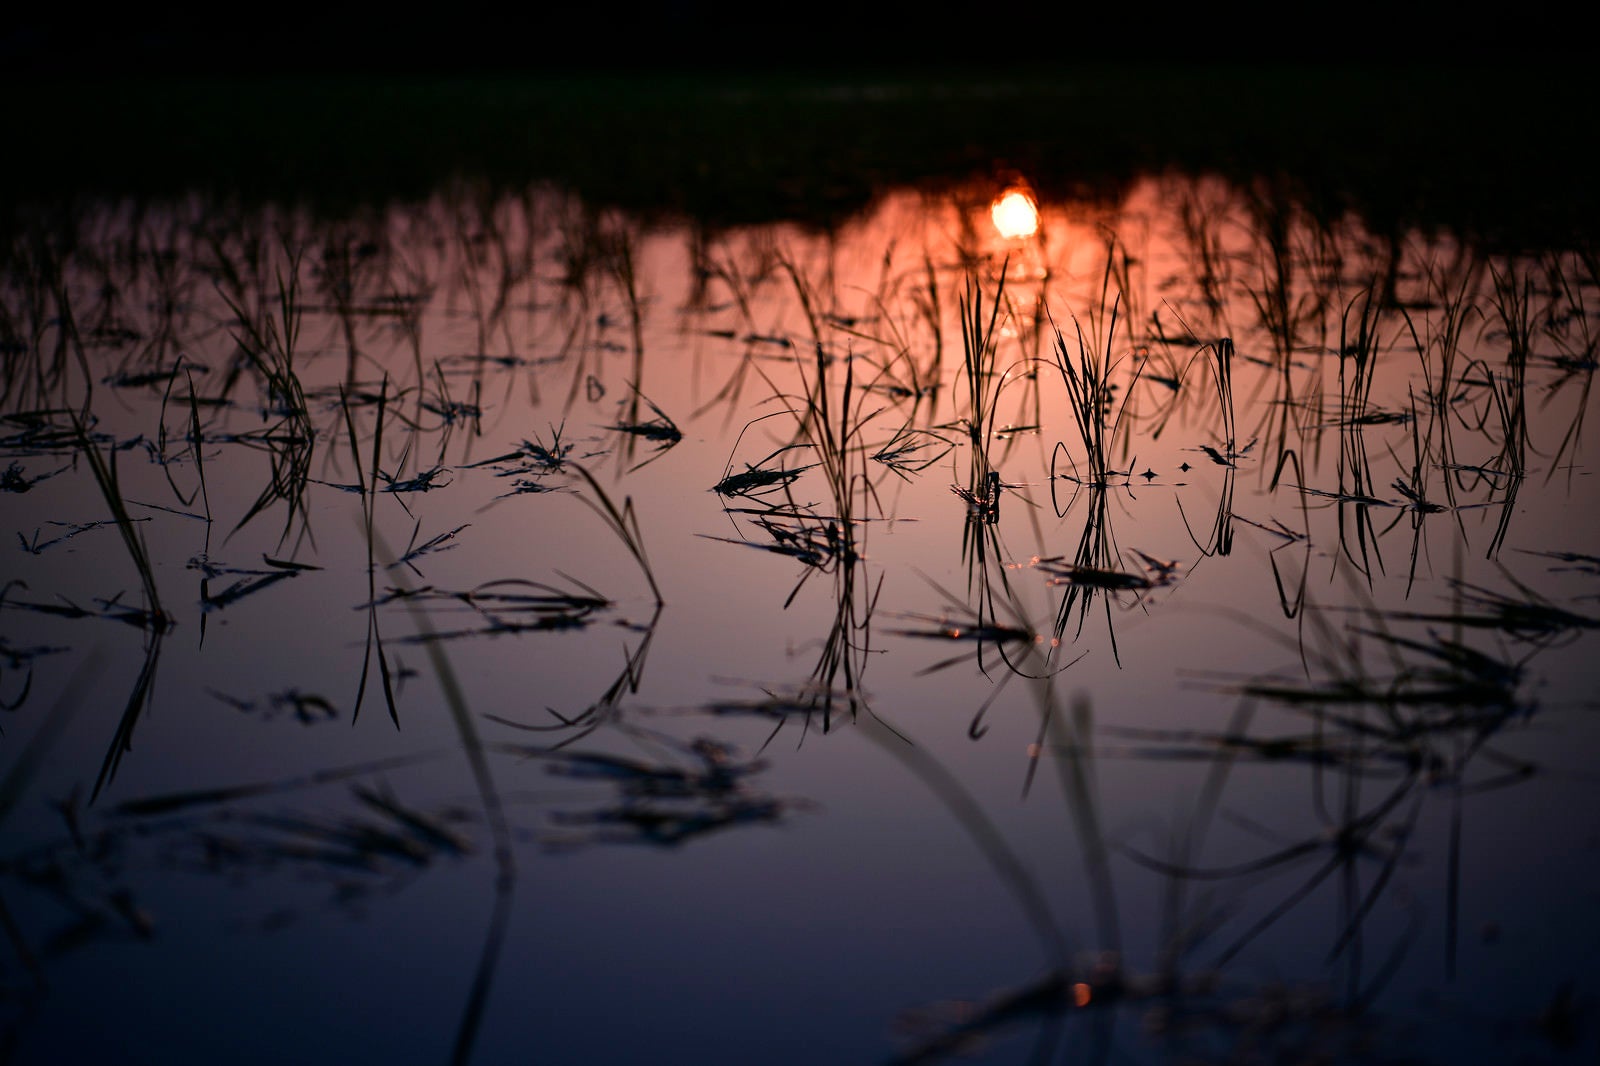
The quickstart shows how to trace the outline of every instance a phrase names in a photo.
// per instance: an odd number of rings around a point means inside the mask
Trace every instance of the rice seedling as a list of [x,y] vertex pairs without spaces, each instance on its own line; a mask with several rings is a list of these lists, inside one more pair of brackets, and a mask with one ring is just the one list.
[[[844,379],[836,386],[830,378],[831,360],[823,345],[814,306],[816,301],[804,276],[787,256],[779,261],[788,274],[814,331],[815,357],[811,361],[796,355],[796,367],[805,392],[797,399],[782,398],[795,418],[798,439],[812,448],[827,487],[833,513],[820,519],[833,581],[834,618],[811,678],[811,689],[819,694],[824,733],[831,729],[835,692],[842,690],[851,720],[865,704],[862,679],[871,651],[871,618],[882,589],[882,575],[874,585],[861,584],[866,556],[865,535],[870,517],[883,511],[867,469],[865,428],[883,409],[866,409],[868,391],[856,379],[853,353],[843,357]],[[799,590],[798,584],[785,606]]]
[[912,480],[911,475],[923,472],[950,452],[954,444],[934,430],[916,429],[907,424],[902,426],[869,457],[908,483]]
[[542,750],[558,751],[590,735],[603,726],[620,723],[624,698],[637,693],[643,678],[644,668],[662,611],[662,605],[657,605],[648,622],[629,626],[641,636],[638,643],[624,650],[624,665],[615,678],[578,713],[564,715],[548,705],[544,709],[553,721],[535,723],[486,712],[485,719],[522,731],[541,733],[565,733],[564,738]]
[[471,524],[464,524],[442,533],[436,534],[421,544],[416,544],[422,520],[418,519],[404,553],[397,559],[387,565],[388,570],[404,565],[419,577],[423,576],[415,564],[415,560],[427,555],[452,549],[457,546],[455,537]]
[[[1201,346],[1191,360],[1209,352],[1211,357],[1207,364],[1210,368],[1216,394],[1218,411],[1222,420],[1221,450],[1202,446],[1210,458],[1222,465],[1233,466],[1235,460],[1250,449],[1247,444],[1243,451],[1235,451],[1238,446],[1233,388],[1233,358],[1235,353],[1233,340],[1227,336]],[[1188,376],[1186,367],[1182,377]]]
[[[376,471],[378,479],[384,482],[383,488],[374,490],[394,494],[403,494],[427,492],[448,484],[449,472],[441,465],[436,465],[407,478],[402,478],[395,474],[389,474],[380,470]],[[402,508],[406,505],[401,500]]]
[[1362,424],[1356,423],[1341,429],[1337,474],[1339,481],[1337,490],[1331,494],[1300,486],[1306,494],[1337,500],[1338,538],[1342,557],[1350,562],[1371,583],[1374,578],[1374,564],[1380,573],[1384,569],[1373,509],[1393,506],[1392,502],[1377,496],[1377,488],[1367,453]]
[[968,273],[959,302],[963,356],[963,380],[965,384],[965,413],[961,418],[969,443],[969,474],[966,490],[975,494],[991,482],[990,474],[997,474],[990,464],[989,443],[994,433],[996,410],[1008,374],[995,374],[1001,309],[1007,307],[1005,289],[1007,273],[1003,263],[998,284],[987,314],[984,313],[982,289],[975,274]]
[[63,472],[69,468],[65,466],[29,477],[26,470],[20,461],[12,460],[4,471],[0,471],[0,492],[24,493],[32,489],[37,484]]
[[[965,618],[953,618],[948,615],[911,614],[900,616],[923,624],[919,627],[886,629],[885,634],[910,638],[952,642],[970,641],[980,645],[1033,645],[1038,635],[1030,630],[1002,623],[982,620],[975,615]],[[919,675],[933,673],[969,659],[971,655],[964,653],[955,657],[938,662],[919,671]]]
[[459,424],[470,424],[474,435],[482,435],[481,381],[473,381],[471,400],[458,400],[453,397],[441,365],[437,359],[434,364],[434,377],[437,382],[437,392],[418,391],[418,403],[421,408],[439,418],[446,430],[441,435],[439,451],[441,455],[447,450],[452,430]]
[[[278,583],[294,577],[300,571],[289,569],[282,569],[271,571],[244,570],[206,566],[206,576],[202,578],[200,595],[203,614],[223,609]],[[249,574],[234,581],[218,592],[210,592],[209,582],[221,574]]]
[[[43,527],[36,528],[32,539],[26,538],[18,531],[18,538],[22,550],[34,555],[42,554],[47,549],[90,531],[117,525],[116,519],[108,519],[83,522],[68,522],[48,521],[45,525],[63,528],[67,531],[42,542],[39,539],[43,532]],[[137,519],[133,521],[147,521],[147,519]]]
[[[1062,646],[1066,631],[1076,614],[1075,640],[1082,635],[1083,626],[1097,596],[1102,602],[1114,658],[1120,667],[1120,657],[1110,610],[1116,592],[1140,592],[1153,585],[1144,575],[1121,570],[1121,552],[1110,524],[1109,495],[1102,486],[1086,485],[1079,488],[1088,492],[1084,527],[1075,551],[1070,560],[1064,555],[1038,559],[1052,576],[1049,583],[1064,589],[1056,614],[1052,635],[1052,648]],[[1133,602],[1136,606],[1143,598],[1138,596]]]
[[[1216,810],[1222,783],[1230,768],[1245,761],[1273,765],[1308,765],[1315,775],[1318,812],[1330,823],[1324,831],[1305,839],[1286,841],[1241,815],[1223,811],[1224,818],[1281,846],[1264,856],[1227,867],[1205,868],[1192,862],[1198,839],[1185,848],[1183,862],[1162,861],[1129,846],[1121,850],[1140,865],[1157,871],[1179,883],[1210,880],[1257,879],[1286,872],[1328,850],[1332,853],[1307,877],[1235,937],[1213,965],[1223,967],[1337,873],[1341,875],[1341,928],[1327,959],[1330,963],[1344,954],[1350,961],[1348,995],[1350,1004],[1364,1003],[1387,979],[1395,960],[1410,946],[1410,936],[1400,938],[1387,965],[1363,989],[1360,979],[1360,927],[1392,880],[1404,855],[1403,842],[1419,816],[1418,763],[1397,749],[1368,744],[1358,736],[1331,734],[1320,714],[1312,732],[1261,736],[1247,730],[1254,713],[1254,702],[1246,696],[1227,732],[1215,734],[1164,731],[1120,730],[1123,734],[1168,745],[1133,750],[1133,757],[1211,761],[1215,768],[1208,783],[1203,819],[1191,821],[1190,834],[1199,836]],[[1322,774],[1338,769],[1342,784],[1340,814],[1331,818],[1323,809]],[[1393,782],[1377,801],[1363,808],[1359,790],[1361,781]],[[1368,889],[1360,889],[1356,864],[1364,859],[1378,862],[1379,872]],[[1392,846],[1386,842],[1392,837],[1402,843]]]
[[675,422],[662,411],[655,403],[642,395],[636,387],[630,386],[635,397],[649,407],[654,417],[642,420],[636,410],[608,428],[622,434],[625,442],[623,454],[626,459],[632,460],[634,445],[640,440],[655,444],[654,452],[647,458],[631,466],[626,472],[633,473],[659,457],[682,440],[682,432]]
[[400,725],[392,673],[378,623],[376,585],[376,541],[375,513],[379,481],[382,476],[380,468],[385,412],[387,404],[388,384],[386,375],[380,387],[376,405],[369,464],[372,477],[366,476],[353,409],[341,394],[341,403],[361,505],[367,560],[366,568],[368,583],[367,623],[362,667],[352,708],[352,725],[357,720],[363,703],[375,651],[385,701],[391,720],[398,730]]
[[503,802],[490,768],[487,748],[480,736],[459,681],[440,641],[429,639],[432,632],[426,613],[407,605],[424,644],[470,768],[493,841],[494,897],[484,944],[468,995],[452,1052],[452,1062],[463,1065],[470,1060],[486,1008],[509,923],[517,875],[509,823],[505,815]]
[[1204,542],[1197,538],[1184,510],[1181,499],[1176,500],[1179,513],[1191,541],[1204,557],[1211,558],[1216,556],[1225,557],[1231,555],[1233,547],[1234,500],[1237,468],[1233,462],[1224,460],[1219,463],[1224,467],[1223,481],[1209,535]]
[[154,691],[156,674],[166,633],[164,628],[151,627],[146,631],[144,655],[139,672],[132,686],[97,775],[89,801],[91,806],[114,778],[123,758],[132,748],[132,740],[139,721],[154,706]]
[[263,418],[277,417],[277,423],[252,438],[269,455],[271,475],[268,483],[232,530],[231,536],[280,500],[287,508],[279,543],[280,548],[300,518],[302,531],[309,531],[305,498],[317,435],[309,414],[304,389],[294,365],[303,312],[299,291],[300,254],[285,247],[288,274],[280,267],[276,276],[276,311],[263,306],[252,309],[220,286],[217,291],[234,316],[233,338],[243,359],[261,378],[266,390]]
[[952,492],[966,503],[969,522],[976,522],[993,526],[999,521],[1001,492],[1004,486],[997,471],[989,471],[979,485],[973,488],[957,485],[951,487]]
[[595,615],[615,605],[592,589],[575,581],[576,590],[524,579],[500,579],[463,591],[442,590],[429,586],[418,589],[392,589],[359,609],[372,611],[395,602],[405,605],[414,615],[428,605],[438,605],[467,611],[482,624],[473,627],[448,630],[429,630],[427,634],[401,640],[408,643],[469,637],[572,630],[587,627]]
[[769,467],[764,465],[785,452],[807,446],[801,445],[785,445],[773,451],[755,464],[746,463],[744,471],[732,472],[731,465],[725,470],[724,476],[711,490],[724,497],[761,497],[787,488],[805,472],[819,465],[815,463],[799,467]]
[[1095,490],[1110,487],[1112,477],[1118,476],[1111,462],[1128,399],[1148,357],[1135,353],[1136,362],[1131,371],[1129,388],[1125,391],[1120,406],[1116,398],[1117,388],[1110,376],[1121,362],[1113,356],[1120,301],[1120,294],[1113,302],[1108,315],[1106,337],[1100,342],[1088,340],[1075,316],[1077,358],[1075,362],[1066,340],[1052,315],[1050,319],[1055,338],[1055,362],[1067,391],[1071,411],[1083,451],[1084,465],[1082,470],[1064,443],[1058,442],[1051,456],[1051,479],[1061,476],[1056,473],[1057,455],[1064,452],[1074,472],[1070,479]]
[[1417,329],[1415,320],[1409,310],[1402,309],[1403,317],[1417,350],[1424,383],[1425,398],[1440,419],[1459,400],[1461,384],[1454,371],[1466,340],[1466,328],[1470,321],[1483,315],[1481,309],[1472,299],[1479,286],[1481,266],[1470,260],[1453,277],[1446,269],[1430,264],[1427,272],[1429,293],[1440,314],[1436,325],[1431,310],[1425,321],[1425,337]]
[[[191,507],[197,495],[203,503],[207,532],[207,547],[212,517],[204,470],[203,443],[203,431],[199,414],[199,404],[195,392],[191,367],[184,365],[184,357],[180,354],[163,398],[156,448],[160,463],[175,496],[185,508]],[[189,418],[186,436],[189,453],[194,462],[198,486],[186,496],[172,479],[167,453],[165,411],[180,365],[184,372],[189,391]]]
[[11,275],[22,290],[20,296],[24,306],[6,332],[13,338],[9,343],[11,354],[5,361],[4,386],[0,393],[0,403],[22,407],[48,407],[67,402],[74,368],[81,374],[82,401],[85,410],[91,399],[94,379],[67,281],[67,264],[59,250],[40,239],[19,250],[19,269]]
[[1048,586],[1073,586],[1110,593],[1121,592],[1142,592],[1154,587],[1157,582],[1143,574],[1119,569],[1090,566],[1069,562],[1062,556],[1039,558],[1031,565],[1049,575]]
[[1448,623],[1455,627],[1497,630],[1517,640],[1543,648],[1570,642],[1584,631],[1600,628],[1600,618],[1572,611],[1553,603],[1506,574],[1516,593],[1498,591],[1455,580],[1451,582],[1458,609],[1450,612],[1391,612],[1387,617],[1415,621]]
[[[837,565],[853,565],[857,560],[850,548],[840,538],[837,521],[810,514],[787,512],[775,508],[769,511],[756,514],[751,521],[770,538],[765,541],[697,534],[707,539],[748,546],[793,558],[807,566],[819,571],[829,571]],[[785,603],[786,608],[799,588],[798,584]]]
[[1505,469],[1518,473],[1525,471],[1525,454],[1529,444],[1529,430],[1526,411],[1526,371],[1531,354],[1534,328],[1533,279],[1530,272],[1519,277],[1515,268],[1509,267],[1503,272],[1491,267],[1493,286],[1492,304],[1500,321],[1507,346],[1504,374],[1489,377],[1495,384],[1493,394],[1501,425],[1501,460]]
[[1600,557],[1591,554],[1567,551],[1527,551],[1526,553],[1558,561],[1569,565],[1558,567],[1551,567],[1551,571],[1564,571],[1579,572],[1594,575],[1600,575]]
[[146,627],[156,634],[164,632],[176,623],[174,618],[163,609],[154,577],[154,572],[144,540],[128,512],[117,468],[117,451],[113,449],[108,460],[91,437],[85,423],[74,412],[72,419],[80,452],[87,464],[104,501],[111,513],[124,545],[137,572],[144,593],[145,605],[143,612]]

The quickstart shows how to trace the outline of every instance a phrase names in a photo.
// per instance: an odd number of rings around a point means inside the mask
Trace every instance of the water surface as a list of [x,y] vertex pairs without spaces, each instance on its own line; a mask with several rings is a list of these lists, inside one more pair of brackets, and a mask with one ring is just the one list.
[[90,200],[46,227],[17,228],[3,269],[5,532],[0,795],[5,1047],[14,1061],[265,1061],[343,1055],[378,1061],[992,1061],[1439,1061],[1592,1058],[1596,964],[1593,644],[1600,576],[1588,441],[1600,277],[1591,244],[1507,254],[1450,231],[1375,232],[1356,216],[1329,219],[1270,186],[1170,174],[1141,178],[1111,198],[1043,199],[1037,232],[1006,238],[994,226],[998,180],[889,193],[827,230],[785,222],[710,227],[600,207],[558,187],[453,185],[338,216],[206,197]]

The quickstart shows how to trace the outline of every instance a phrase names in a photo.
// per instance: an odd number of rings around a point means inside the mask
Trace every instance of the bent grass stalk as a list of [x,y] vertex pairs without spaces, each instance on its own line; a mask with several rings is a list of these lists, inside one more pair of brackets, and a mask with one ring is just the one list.
[[[425,613],[408,601],[408,609],[421,635],[454,725],[471,768],[494,843],[495,897],[483,946],[452,1051],[451,1062],[463,1066],[469,1062],[487,1005],[509,922],[517,875],[510,827],[488,762],[487,749],[478,732],[461,686],[441,642],[434,638]],[[401,588],[407,585],[401,575]]]
[[567,465],[584,479],[593,493],[593,498],[580,494],[579,499],[604,520],[608,527],[616,534],[642,571],[657,605],[661,605],[664,601],[652,567],[645,550],[642,533],[631,497],[625,497],[620,508],[591,473],[576,461],[569,461]]

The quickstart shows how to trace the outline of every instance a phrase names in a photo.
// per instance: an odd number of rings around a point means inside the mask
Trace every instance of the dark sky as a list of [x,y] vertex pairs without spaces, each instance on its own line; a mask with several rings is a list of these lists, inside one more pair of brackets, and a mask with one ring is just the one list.
[[189,73],[447,73],[577,71],[745,70],[984,66],[1010,61],[1000,51],[973,47],[972,36],[949,16],[929,16],[926,9],[890,10],[886,5],[820,6],[809,10],[678,0],[639,9],[591,1],[561,6],[536,2],[522,15],[490,14],[432,4],[426,21],[400,15],[397,8],[381,14],[334,8],[296,16],[275,5],[234,8],[238,23],[138,12],[71,21],[38,13],[0,27],[0,54],[10,68],[62,74],[99,73],[158,76]]
[[1493,15],[1456,12],[1402,16],[1400,7],[1287,5],[1258,12],[1196,4],[1168,14],[1156,6],[1134,17],[1128,5],[1014,4],[911,5],[869,0],[851,4],[747,3],[677,0],[637,8],[589,1],[559,5],[539,1],[512,15],[453,5],[428,5],[422,18],[373,6],[356,11],[335,5],[246,5],[230,8],[226,20],[127,6],[110,15],[55,14],[47,10],[11,14],[0,29],[0,67],[8,74],[163,76],[193,73],[451,73],[573,71],[617,72],[914,69],[925,72],[989,69],[1047,70],[1076,64],[1133,61],[1281,63],[1347,61],[1474,64],[1491,80],[1505,63],[1581,57],[1585,36],[1561,31],[1562,20],[1533,4]]

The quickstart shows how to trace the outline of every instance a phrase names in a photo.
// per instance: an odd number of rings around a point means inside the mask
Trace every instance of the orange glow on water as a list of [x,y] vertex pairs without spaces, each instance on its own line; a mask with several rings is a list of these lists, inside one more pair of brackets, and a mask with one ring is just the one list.
[[1021,189],[1014,188],[1007,191],[991,205],[991,216],[1000,235],[1008,239],[1030,237],[1038,230],[1039,217],[1036,203],[1029,193]]
[[1080,982],[1073,985],[1073,993],[1075,1005],[1080,1008],[1088,1006],[1092,998],[1092,993],[1090,985]]

